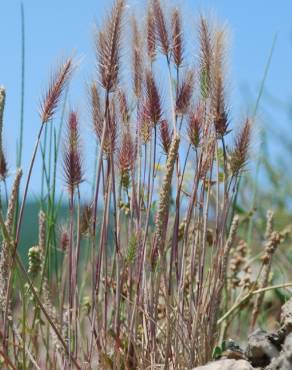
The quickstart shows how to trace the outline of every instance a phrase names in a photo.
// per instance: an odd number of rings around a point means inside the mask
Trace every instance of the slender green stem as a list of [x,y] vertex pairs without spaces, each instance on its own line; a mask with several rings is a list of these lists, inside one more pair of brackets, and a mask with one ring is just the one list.
[[17,167],[21,167],[22,160],[23,142],[23,134],[24,114],[24,110],[25,88],[25,27],[24,6],[22,1],[21,4],[21,92],[20,113],[20,133],[18,149],[17,158]]

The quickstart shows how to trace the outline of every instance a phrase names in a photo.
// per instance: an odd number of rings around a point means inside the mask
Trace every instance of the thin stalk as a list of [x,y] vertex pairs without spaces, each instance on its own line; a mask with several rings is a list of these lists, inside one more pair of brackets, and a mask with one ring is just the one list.
[[[68,355],[67,346],[62,336],[54,323],[47,312],[47,311],[42,303],[40,298],[34,287],[33,283],[30,278],[21,260],[16,249],[14,256],[14,258],[24,278],[28,284],[29,288],[31,291],[41,310],[51,326],[53,330],[57,336],[63,347],[65,351]],[[15,243],[11,239],[3,218],[2,212],[0,210],[0,226],[2,230],[3,237],[9,246],[13,248]],[[77,369],[82,370],[75,358],[71,356],[72,361]]]
[[[270,52],[267,63],[265,68],[263,77],[256,102],[253,113],[254,120],[258,111],[260,101],[263,94],[265,85],[268,75],[273,55],[277,40],[277,34],[275,34]],[[255,179],[254,184],[252,191],[252,197],[251,210],[255,209],[257,199],[258,185],[258,181],[262,157],[261,159],[262,148],[262,144],[261,144],[257,162],[256,167]],[[248,227],[247,240],[248,248],[248,252],[250,255],[250,247],[252,235],[254,219],[253,217],[250,217]]]
[[[69,275],[68,284],[69,299],[68,318],[68,349],[69,357],[71,356],[71,343],[72,337],[70,336],[74,335],[72,332],[72,321],[73,299],[73,249],[74,227],[74,194],[73,190],[71,190],[70,195],[69,205],[70,219],[70,232],[69,230],[70,235],[69,239],[68,262],[68,271]],[[69,366],[71,369],[71,362],[70,357],[69,360]]]
[[19,131],[20,129],[19,143],[17,157],[17,161],[16,165],[18,169],[21,167],[22,160],[23,142],[23,134],[24,114],[24,110],[25,88],[25,24],[24,9],[23,2],[21,2],[21,10],[20,8],[21,16],[21,87],[20,108],[20,124]]
[[9,272],[8,283],[6,298],[5,310],[4,319],[4,341],[6,342],[8,335],[8,327],[7,323],[9,303],[11,294],[13,273],[15,262],[15,258],[20,237],[20,233],[26,201],[28,193],[28,189],[30,181],[35,160],[41,137],[44,126],[44,123],[42,123],[38,134],[30,165],[26,183],[22,202],[21,206],[16,230],[15,243],[13,243],[12,264],[11,268]]
[[229,311],[227,311],[219,320],[218,318],[217,325],[223,324],[221,323],[230,317],[229,316],[238,309],[253,296],[259,294],[264,293],[264,292],[276,289],[287,288],[292,286],[292,282],[288,283],[270,286],[256,290],[251,291],[245,295],[242,299],[231,307]]

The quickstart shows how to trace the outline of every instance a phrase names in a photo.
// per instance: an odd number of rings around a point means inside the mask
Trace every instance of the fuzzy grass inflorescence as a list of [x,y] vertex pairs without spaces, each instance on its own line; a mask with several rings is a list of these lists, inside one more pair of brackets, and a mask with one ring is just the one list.
[[[74,110],[69,110],[65,135],[58,134],[63,140],[63,181],[68,193],[68,214],[65,222],[59,218],[55,183],[59,147],[54,124],[48,134],[62,97],[74,70],[73,60],[68,58],[53,76],[41,105],[40,119],[41,124],[24,188],[23,198],[19,212],[14,206],[21,175],[19,170],[8,202],[7,221],[1,223],[3,238],[0,258],[1,272],[0,291],[1,315],[0,336],[4,350],[3,362],[11,361],[16,368],[85,369],[188,369],[211,360],[213,349],[226,333],[236,306],[230,312],[224,302],[234,302],[228,292],[239,288],[239,267],[248,262],[237,236],[241,223],[233,208],[239,181],[248,163],[253,121],[247,117],[233,140],[229,134],[234,128],[226,95],[225,44],[225,29],[210,23],[206,17],[199,17],[199,57],[188,59],[184,29],[184,18],[178,7],[171,10],[169,18],[159,0],[150,0],[147,6],[145,24],[141,25],[133,14],[128,16],[125,0],[116,0],[105,22],[95,36],[97,70],[90,84],[91,127],[95,134],[94,178],[90,179],[81,143],[80,115]],[[21,247],[21,232],[31,176],[39,148],[42,153],[42,177],[47,186],[47,195],[43,189],[39,218],[39,242],[29,249],[27,271],[23,266],[18,253]],[[268,283],[272,257],[281,241],[270,226],[264,253],[263,265],[259,278],[260,288],[265,289]],[[0,154],[2,159],[2,133],[5,90],[0,87]],[[263,298],[260,294],[254,304],[254,323]],[[123,38],[128,23],[132,42],[124,46]],[[130,66],[131,77],[124,84],[122,74]],[[256,282],[251,282],[242,289],[255,289]],[[92,194],[84,190],[91,181]],[[162,67],[167,73],[157,78]],[[16,274],[21,276],[20,282],[13,278]],[[1,216],[4,209],[2,200]]]

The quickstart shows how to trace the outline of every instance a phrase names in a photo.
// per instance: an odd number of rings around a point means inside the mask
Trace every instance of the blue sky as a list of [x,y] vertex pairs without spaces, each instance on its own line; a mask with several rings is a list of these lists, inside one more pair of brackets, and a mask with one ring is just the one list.
[[[195,21],[199,11],[212,15],[229,26],[230,34],[230,101],[234,117],[243,117],[254,103],[265,68],[275,34],[277,34],[277,41],[266,85],[266,92],[259,111],[259,120],[273,137],[279,132],[290,132],[291,122],[289,107],[292,100],[292,0],[273,1],[269,0],[170,0],[169,4],[178,4],[186,16],[187,22]],[[106,0],[24,0],[26,43],[26,75],[24,135],[24,164],[29,161],[39,124],[38,113],[40,97],[47,85],[50,69],[60,58],[74,52],[80,62],[72,84],[69,101],[71,105],[77,106],[83,119],[85,136],[90,134],[86,95],[86,83],[95,73],[93,38],[94,22],[101,22],[112,1]],[[0,83],[7,88],[7,101],[5,113],[4,141],[11,174],[15,172],[15,145],[19,123],[20,99],[20,0],[2,1],[1,7],[0,34],[1,53],[0,58]],[[143,0],[128,0],[128,8],[139,11],[139,18],[143,23]],[[32,189],[35,194],[39,191],[39,166],[36,166],[32,181]],[[191,44],[196,42],[191,32],[187,41]],[[89,149],[89,161],[93,154]],[[280,146],[276,140],[274,145]],[[190,27],[196,28],[194,23]]]

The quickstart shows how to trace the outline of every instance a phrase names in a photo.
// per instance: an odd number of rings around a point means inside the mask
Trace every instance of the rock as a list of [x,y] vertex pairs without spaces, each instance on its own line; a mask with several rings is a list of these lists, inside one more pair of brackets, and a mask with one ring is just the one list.
[[292,366],[291,362],[289,362],[285,357],[279,356],[281,357],[276,358],[271,361],[270,365],[265,368],[265,370],[292,370]]
[[290,333],[286,338],[284,344],[284,351],[288,352],[288,351],[292,353],[292,333]]
[[282,330],[284,329],[286,335],[292,332],[292,299],[290,299],[282,306],[281,315],[281,324]]
[[281,329],[276,332],[274,332],[268,333],[268,338],[271,343],[280,351],[282,347],[283,342],[285,338],[283,334],[283,331]]
[[197,367],[192,370],[253,370],[254,368],[247,361],[243,360],[223,359],[221,360],[215,361],[203,366]]
[[286,338],[284,343],[283,348],[279,356],[271,361],[270,365],[265,369],[268,370],[292,370],[292,333],[290,333]]
[[271,342],[269,338],[270,334],[262,330],[258,329],[248,337],[248,344],[245,355],[252,365],[256,367],[258,366],[261,367],[269,365],[272,359],[279,356],[279,351],[275,345]]
[[238,360],[242,359],[246,360],[246,358],[244,352],[240,346],[235,342],[231,339],[228,339],[225,344],[225,349],[221,356],[221,358],[229,359],[233,359]]

